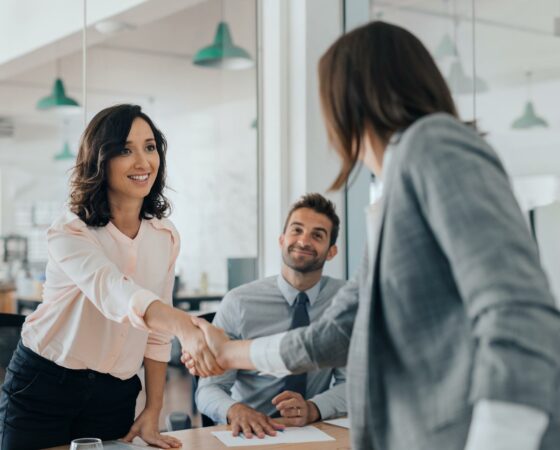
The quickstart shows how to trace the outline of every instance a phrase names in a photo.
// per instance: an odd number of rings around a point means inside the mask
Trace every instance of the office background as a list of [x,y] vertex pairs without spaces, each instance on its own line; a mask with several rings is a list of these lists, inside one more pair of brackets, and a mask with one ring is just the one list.
[[[84,121],[109,104],[128,102],[141,104],[169,138],[169,195],[175,207],[171,217],[182,235],[183,247],[177,270],[183,292],[194,294],[222,294],[228,287],[228,259],[256,258],[259,275],[277,274],[280,264],[277,240],[287,208],[301,193],[326,190],[336,173],[339,161],[327,142],[318,102],[316,68],[318,58],[331,42],[343,32],[369,20],[380,19],[408,27],[427,45],[450,83],[463,120],[473,120],[504,159],[528,222],[531,216],[542,257],[555,293],[560,293],[560,244],[556,231],[560,225],[560,113],[555,100],[560,95],[560,3],[555,0],[390,0],[165,0],[87,0],[1,0],[0,9],[0,236],[18,235],[27,238],[27,262],[4,262],[0,268],[0,279],[20,280],[18,289],[31,296],[41,282],[45,259],[44,231],[66,200],[68,176]],[[363,247],[363,210],[376,188],[367,172],[361,171],[347,192],[329,194],[344,218],[346,233],[340,238],[340,255],[326,269],[329,274],[344,277],[353,272]],[[210,68],[193,64],[193,58],[215,39],[219,22],[227,23],[234,44],[245,50],[253,63],[242,69]],[[67,96],[79,103],[77,108],[38,109],[38,101],[49,95],[57,78],[63,81]]]

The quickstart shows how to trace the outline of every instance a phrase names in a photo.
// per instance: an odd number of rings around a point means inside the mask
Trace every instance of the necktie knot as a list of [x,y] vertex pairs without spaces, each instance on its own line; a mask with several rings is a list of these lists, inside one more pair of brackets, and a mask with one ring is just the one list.
[[304,292],[299,292],[296,298],[296,303],[295,301],[296,306],[306,306],[309,301],[309,299],[306,293]]
[[305,292],[300,292],[297,296],[293,306],[291,329],[299,328],[300,327],[309,325],[310,321],[308,312],[307,307],[307,303],[309,302],[309,298]]

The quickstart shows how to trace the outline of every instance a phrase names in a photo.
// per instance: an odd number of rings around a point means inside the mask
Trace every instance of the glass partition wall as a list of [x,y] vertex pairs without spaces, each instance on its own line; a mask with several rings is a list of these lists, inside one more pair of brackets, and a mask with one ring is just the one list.
[[[426,46],[433,56],[450,86],[462,120],[476,123],[478,129],[499,154],[510,175],[517,198],[538,243],[542,260],[555,293],[560,294],[560,242],[557,231],[560,225],[560,111],[556,105],[560,90],[560,4],[553,0],[497,2],[474,0],[420,0],[416,1],[346,0],[346,4],[356,7],[367,3],[368,14],[359,21],[382,20],[402,26],[414,33]],[[367,182],[359,188],[359,194],[349,190],[349,224],[363,220],[362,205],[354,205],[360,198],[367,199]],[[349,234],[349,249],[362,247],[351,242],[360,239],[359,235]],[[359,24],[349,24],[348,30]]]
[[[0,282],[16,288],[20,298],[38,298],[46,260],[45,230],[63,208],[68,195],[68,180],[84,124],[103,108],[120,103],[139,103],[168,139],[168,195],[173,205],[172,219],[182,237],[182,248],[177,265],[179,296],[222,296],[228,287],[228,264],[231,278],[239,279],[239,271],[250,277],[247,267],[256,267],[257,247],[257,151],[256,0],[186,0],[182,2],[163,2],[156,0],[129,0],[120,2],[60,0],[51,3],[38,0],[5,0],[0,16],[0,232],[2,247],[0,262]],[[26,251],[8,250],[18,248],[19,242],[27,243]]]

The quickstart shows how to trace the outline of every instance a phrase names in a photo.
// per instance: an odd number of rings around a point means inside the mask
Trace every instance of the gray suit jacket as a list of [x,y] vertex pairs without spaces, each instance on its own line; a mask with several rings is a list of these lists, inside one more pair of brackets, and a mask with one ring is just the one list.
[[468,433],[473,404],[483,398],[528,405],[550,413],[551,421],[540,448],[544,450],[560,449],[560,421],[558,411],[560,404],[560,315],[554,304],[535,246],[512,192],[507,176],[496,154],[475,132],[447,114],[434,114],[421,119],[404,131],[392,145],[392,160],[385,178],[384,206],[380,226],[374,226],[373,252],[365,257],[360,271],[339,293],[321,321],[287,334],[281,344],[282,359],[290,370],[297,372],[323,366],[347,364],[348,397],[354,449],[427,450],[463,450]]

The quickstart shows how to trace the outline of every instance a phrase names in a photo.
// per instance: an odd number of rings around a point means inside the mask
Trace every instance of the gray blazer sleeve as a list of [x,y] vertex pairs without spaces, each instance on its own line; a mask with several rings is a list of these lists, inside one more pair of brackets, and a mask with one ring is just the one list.
[[472,325],[475,353],[470,397],[472,401],[484,398],[524,404],[552,413],[557,406],[558,399],[551,396],[550,392],[556,392],[560,371],[560,317],[539,260],[537,249],[510,187],[508,178],[498,158],[477,134],[450,119],[443,119],[418,130],[404,154],[399,156],[403,161],[402,180],[416,196],[420,210],[447,258]]
[[291,373],[300,373],[326,367],[341,367],[346,365],[351,336],[359,301],[359,281],[363,273],[367,273],[367,253],[364,253],[364,257],[360,271],[340,289],[335,296],[330,307],[326,310],[321,319],[308,326],[290,331],[285,335],[281,342],[280,351],[283,362]]
[[[217,423],[227,423],[227,412],[231,406],[237,402],[231,396],[231,390],[237,378],[237,370],[229,370],[222,375],[205,378],[199,378],[198,385],[196,392],[196,403],[199,410]],[[220,306],[212,324],[223,329],[231,339],[240,339],[239,333],[235,324],[235,320],[239,317],[239,313],[235,307],[239,302],[236,301],[233,295],[228,293],[220,303]]]

